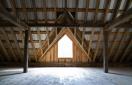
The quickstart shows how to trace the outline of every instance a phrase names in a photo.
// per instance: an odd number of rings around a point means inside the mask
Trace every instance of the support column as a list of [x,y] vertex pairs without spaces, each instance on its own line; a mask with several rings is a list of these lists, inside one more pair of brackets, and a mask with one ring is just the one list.
[[107,73],[108,73],[108,32],[104,27],[103,32],[103,64],[104,72]]
[[28,72],[28,56],[29,58],[28,51],[28,42],[29,34],[29,30],[25,30],[25,34],[24,47],[24,61],[23,72],[26,73]]

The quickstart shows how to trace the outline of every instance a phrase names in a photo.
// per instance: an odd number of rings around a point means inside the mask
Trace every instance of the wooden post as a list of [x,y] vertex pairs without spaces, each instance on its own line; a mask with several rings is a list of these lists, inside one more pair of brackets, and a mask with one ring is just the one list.
[[26,73],[28,72],[28,56],[29,58],[28,53],[28,42],[29,34],[29,30],[25,30],[25,34],[24,47],[24,65],[23,69],[24,67],[23,72]]
[[103,46],[103,62],[104,72],[107,73],[108,73],[108,31],[105,30],[107,29],[103,29],[103,41],[104,39]]

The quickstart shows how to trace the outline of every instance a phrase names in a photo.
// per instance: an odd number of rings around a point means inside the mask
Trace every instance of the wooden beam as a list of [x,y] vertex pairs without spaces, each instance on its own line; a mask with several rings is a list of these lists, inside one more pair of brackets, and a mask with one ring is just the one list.
[[103,41],[104,39],[103,46],[103,62],[104,72],[107,73],[108,73],[108,30],[107,32],[105,27],[103,30]]
[[[111,32],[110,35],[116,35],[114,34],[119,33],[119,35],[121,35],[125,32],[118,32],[114,31],[116,32]],[[91,34],[91,31],[85,31],[86,36],[87,35]],[[31,34],[38,34],[38,32],[36,31],[31,31]],[[40,31],[40,34],[47,34],[47,32],[45,31]],[[100,35],[100,31],[96,31],[95,34],[96,35]],[[20,34],[20,32],[18,31],[14,31],[15,34]],[[5,31],[6,33],[11,34],[11,32],[9,31]],[[126,36],[127,35],[128,35],[132,33],[132,32],[127,32]],[[24,31],[22,31],[22,34],[24,34]],[[51,32],[49,29],[48,33]],[[86,27],[86,29],[87,29],[87,28]],[[74,30],[75,30],[75,29],[74,28]],[[74,31],[74,33],[75,33],[75,32]],[[56,32],[56,34],[57,34],[57,33]]]
[[[105,24],[101,21],[96,21],[96,24],[93,24],[92,21],[88,21],[80,20],[74,21],[77,23],[71,23],[69,24],[65,23],[61,24],[63,23],[58,24],[60,23],[55,23],[55,20],[54,19],[50,20],[52,19],[47,19],[47,23],[46,24],[45,20],[37,20],[38,23],[36,25],[35,20],[28,20],[28,24],[27,22],[28,26],[33,27],[104,27]],[[2,20],[0,20],[0,27],[17,27],[15,25],[6,21]],[[132,27],[132,24],[128,22],[128,23],[121,24],[115,28],[128,28]]]
[[29,33],[29,37],[31,45],[32,45],[34,56],[35,61],[37,61],[37,55],[34,42],[33,43],[33,38],[30,30],[31,30],[30,28]]
[[125,13],[131,4],[132,2],[131,0],[127,0],[125,4],[125,6],[123,10],[123,14],[125,14]]
[[[97,20],[97,16],[99,5],[100,1],[98,0],[96,0],[96,10],[94,14],[93,24],[95,24]],[[94,58],[95,58],[97,53],[96,52],[95,50],[93,57]],[[94,31],[93,36],[95,36],[95,30],[94,32],[95,28],[94,29],[93,27],[92,32]],[[91,42],[92,42],[92,41],[91,40]],[[90,46],[89,47],[90,49]],[[96,49],[97,49],[97,48],[96,47]]]
[[10,57],[7,50],[1,40],[0,41],[0,45],[5,56],[8,62],[9,61],[12,60],[8,57]]
[[13,47],[9,40],[9,38],[5,31],[4,32],[4,28],[0,29],[1,33],[2,31],[3,36],[5,39],[10,51],[12,56],[14,59],[14,61],[17,61],[17,58],[14,52]]
[[0,62],[4,62],[3,54],[0,52]]
[[[64,8],[54,8],[50,7],[52,8],[46,8],[46,11],[45,8],[36,8],[38,13],[39,12],[46,12],[44,11],[50,12],[54,12],[52,11],[57,12],[62,12],[66,9]],[[86,8],[76,8],[78,9],[74,8],[67,8],[66,10],[70,12],[85,12],[86,10]],[[94,12],[97,10],[94,8],[88,8],[87,11],[90,12]],[[34,12],[34,10],[35,8],[26,8],[27,11],[30,12]],[[16,8],[16,11],[21,12],[24,10],[21,8]],[[98,9],[98,10],[99,13],[103,13],[104,11],[104,9]],[[110,9],[109,8],[108,13],[113,13],[114,9]],[[10,8],[5,8],[10,12],[14,11]],[[119,10],[119,12],[123,12],[123,10]],[[76,0],[76,1],[77,1],[78,0]],[[76,3],[77,5],[77,2]],[[77,7],[77,6],[76,5],[76,7]]]
[[97,15],[99,6],[100,0],[96,0],[96,11],[94,12],[94,16],[93,23],[95,24],[97,19]]
[[132,8],[131,8],[127,10],[124,14],[119,16],[120,17],[115,18],[115,20],[113,20],[106,25],[104,26],[107,28],[109,29],[107,30],[110,30],[114,28],[119,25],[129,21],[132,17]]
[[118,13],[119,8],[122,1],[123,0],[117,0],[116,3],[115,8],[114,8],[111,20],[114,20],[116,17]]
[[93,57],[93,61],[94,63],[97,56],[101,42],[102,35],[102,31],[101,31],[99,36],[98,34],[98,42],[97,43],[95,52]]
[[[45,11],[43,15],[43,16],[45,19],[45,23],[47,23],[47,3],[46,5],[47,1],[45,0],[43,2],[43,11]],[[53,8],[53,10],[54,10],[54,9]]]
[[21,7],[24,19],[23,21],[29,23],[29,21],[27,11],[26,6],[27,8],[26,4],[26,0],[22,0],[20,1],[22,8]]
[[[95,30],[95,28],[93,28],[91,32],[92,32],[90,38],[91,38],[89,42],[88,54],[90,55],[90,53],[92,49],[91,50],[93,38],[95,35],[94,36]],[[97,23],[96,22],[97,16],[99,5],[99,0],[96,0],[96,10],[94,16],[93,24]]]
[[49,41],[49,37],[48,28],[46,27],[47,36],[46,39],[47,37],[48,47],[50,43]]
[[[108,59],[111,59],[109,60],[113,59],[113,55],[112,55],[114,51],[114,45],[117,44],[117,40],[116,42],[117,37],[119,34],[119,30],[118,28],[114,34],[113,35],[111,31],[109,35],[113,36],[112,41],[114,42],[109,41],[111,40],[108,41],[111,42],[110,44],[109,57]],[[118,45],[120,42],[119,40]],[[121,36],[122,36],[122,35],[121,34]],[[109,37],[110,39],[110,36]]]
[[[113,56],[111,56],[113,53],[113,49],[116,42],[117,35],[119,35],[119,29],[117,29],[117,33],[113,35],[113,40],[115,41],[111,44],[110,55],[109,57],[112,57],[116,54],[118,54],[117,51],[117,49],[115,52]],[[117,0],[117,4],[115,8],[116,8],[115,11],[115,13],[113,15],[112,20],[115,18],[117,11],[119,8],[119,4],[122,2],[118,1]],[[121,14],[125,14],[125,13],[127,10],[130,4],[130,0],[127,0],[127,1],[124,8],[124,12]],[[127,33],[123,33],[121,36],[126,34]],[[114,58],[110,58],[112,59]],[[121,43],[121,40],[120,41]],[[120,43],[119,42],[119,44],[120,44]]]
[[[126,60],[131,62],[132,56],[132,51],[131,53],[132,47],[132,45],[131,45],[130,49],[131,48],[128,53],[127,56],[128,56]],[[132,41],[131,43],[132,44]]]
[[84,44],[85,34],[84,36],[85,32],[85,28],[83,28],[82,35],[81,43],[82,41],[81,45],[82,43],[82,47]]
[[25,34],[24,47],[24,63],[23,72],[26,73],[28,72],[28,57],[29,59],[28,50],[28,42],[29,34],[29,30],[27,30],[26,29]]
[[[26,4],[27,3],[26,0],[21,0],[23,12],[23,15],[25,15],[24,18],[25,18],[25,22],[29,23],[29,20],[26,7],[27,7]],[[34,58],[36,62],[37,60],[37,56],[34,43],[33,40],[32,33],[31,32],[31,28],[29,28],[29,36],[31,44],[33,48]],[[36,23],[36,18],[37,18],[35,14],[35,13],[34,11],[35,20],[34,21],[35,26],[37,22]],[[35,6],[34,2],[35,3],[34,1],[32,5]],[[29,60],[30,61],[32,57],[30,57]],[[33,10],[36,11],[36,9]],[[37,27],[36,28],[37,30]]]
[[85,11],[86,9],[84,17],[84,22],[86,23],[88,18],[88,14],[89,4],[89,0],[86,0],[86,7]]
[[106,17],[110,9],[109,8],[109,7],[111,0],[105,0],[104,9],[104,15],[102,17],[103,22],[106,22]]
[[[41,49],[42,47],[42,43],[40,30],[39,28],[37,29],[38,35],[39,45]],[[41,52],[42,54],[42,51],[43,50],[39,49]],[[37,49],[36,53],[36,55],[38,51]],[[38,62],[38,59],[37,60]]]
[[[77,23],[77,20],[76,22],[78,15],[77,17],[77,13],[79,2],[79,0],[76,0],[75,5],[76,9],[75,10],[75,18],[74,23]],[[69,12],[68,8],[67,9]]]
[[10,0],[10,2],[13,12],[12,10],[13,15],[17,16],[16,7],[16,1],[14,0]]
[[[127,29],[126,30],[125,28],[124,33],[121,38],[120,41],[120,42],[116,51],[115,50],[115,55],[114,53],[115,57],[114,55],[113,58],[114,56],[113,61],[117,62],[115,61],[119,58],[117,57],[121,57],[117,55],[121,54],[120,53],[119,49],[123,48],[122,47],[122,44],[124,40],[124,38],[126,38],[125,34],[130,31]],[[127,36],[128,36],[128,35],[127,34]]]
[[[113,41],[109,41],[109,43],[113,43],[114,42],[115,47],[116,46],[118,46],[120,42],[121,41]],[[122,44],[122,46],[127,45],[128,42],[129,44],[129,41],[123,41]],[[39,43],[39,40],[33,40],[32,42],[35,43]],[[23,40],[17,40],[18,43],[23,43]],[[98,43],[98,40],[94,40],[94,41],[91,42],[94,43],[96,43],[94,44]],[[0,40],[4,43],[7,41],[4,39]],[[10,40],[9,39],[10,43],[14,43],[14,40]],[[46,40],[42,40],[42,42],[46,42]],[[100,44],[101,43],[104,41],[100,40]],[[31,43],[31,41],[30,39],[28,42]],[[86,40],[86,42],[89,42],[89,40]],[[114,45],[113,47],[114,50]],[[100,35],[99,34],[99,36],[100,36]],[[44,46],[44,45],[43,44],[43,46]],[[111,47],[112,47],[112,46],[111,45]],[[41,47],[40,46],[40,48],[41,48]]]
[[[38,18],[36,6],[36,1],[34,0],[32,0],[32,4],[35,9],[34,10],[35,23],[36,25],[38,22],[37,23],[38,19]],[[35,50],[35,43],[34,45],[32,34],[30,32],[30,35],[32,39],[31,38],[32,42],[32,46],[34,47],[34,54],[35,60],[37,63],[38,59],[37,54],[37,50]],[[38,36],[39,42],[40,47],[42,47],[41,41],[41,37],[39,33],[39,29],[40,28],[36,27],[38,32]]]
[[[126,43],[129,45],[125,47],[124,51],[125,51],[120,60],[121,63],[126,56],[129,50],[128,50],[130,46],[131,48],[132,41],[131,37],[130,38],[129,43]],[[125,5],[123,14],[125,14],[125,12],[129,7],[132,2],[131,0],[127,0]],[[129,59],[130,55],[129,57],[126,59]],[[130,36],[132,35],[130,33]],[[125,34],[125,33],[124,32],[124,34]]]
[[13,24],[19,27],[20,30],[26,30],[28,27],[26,24],[19,19],[13,16],[6,10],[2,4],[2,2],[0,2],[0,16],[5,19],[12,23]]
[[[120,57],[120,62],[124,62],[122,61],[126,58],[125,57],[129,57],[131,56],[126,56],[129,51],[131,51],[130,47],[131,49],[132,47],[132,36],[127,46],[125,47],[124,52],[121,58]],[[131,54],[131,53],[130,52],[130,54]],[[128,59],[129,58],[127,58],[127,59]]]
[[11,28],[10,30],[11,32],[12,37],[13,35],[13,40],[17,49],[18,50],[16,50],[18,55],[19,55],[21,62],[23,58],[22,59],[22,54],[20,49],[19,42],[18,43],[17,38],[13,30],[13,28]]
[[92,32],[90,36],[89,44],[88,47],[89,45],[88,50],[88,54],[90,57],[90,54],[92,46],[93,36],[94,38],[95,27],[94,29],[93,27]]

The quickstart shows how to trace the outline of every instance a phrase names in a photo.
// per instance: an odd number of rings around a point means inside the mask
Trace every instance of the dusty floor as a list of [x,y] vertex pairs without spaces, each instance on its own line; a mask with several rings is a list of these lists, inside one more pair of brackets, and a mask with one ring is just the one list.
[[132,69],[128,68],[112,69],[107,74],[103,72],[103,69],[101,68],[90,68],[72,67],[45,67],[43,68],[30,68],[28,73],[22,73],[22,69],[10,68],[12,69],[0,69],[0,85],[132,85]]

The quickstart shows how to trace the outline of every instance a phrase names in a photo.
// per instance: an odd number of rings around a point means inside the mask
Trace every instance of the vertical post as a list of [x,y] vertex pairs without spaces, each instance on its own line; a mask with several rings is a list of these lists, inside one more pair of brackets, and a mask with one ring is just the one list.
[[78,28],[76,27],[74,30],[74,35],[76,38],[76,32]]
[[107,73],[108,73],[108,32],[104,27],[103,32],[103,41],[104,39],[103,46],[103,64],[104,72]]
[[26,29],[25,34],[24,47],[24,67],[23,72],[26,73],[28,72],[28,56],[29,58],[28,53],[28,42],[29,34],[29,30],[27,30]]

